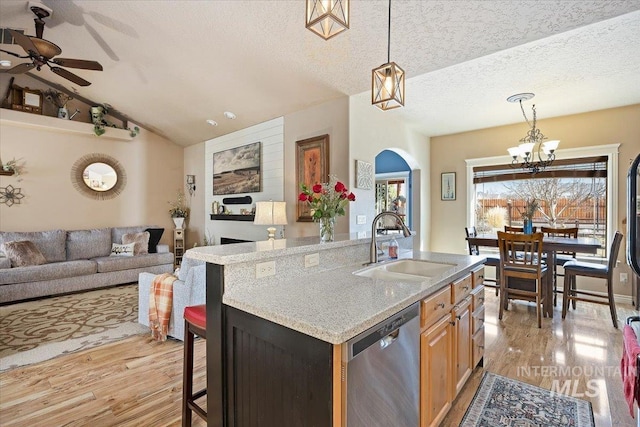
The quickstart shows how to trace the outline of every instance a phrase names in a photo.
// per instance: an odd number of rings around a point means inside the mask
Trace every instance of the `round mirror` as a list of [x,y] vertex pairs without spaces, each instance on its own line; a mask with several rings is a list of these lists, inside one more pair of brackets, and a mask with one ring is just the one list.
[[100,162],[89,164],[83,171],[83,178],[84,182],[91,190],[103,192],[112,189],[117,183],[118,177],[115,169],[108,164]]
[[107,200],[115,197],[124,189],[126,182],[126,174],[124,169],[120,163],[112,157],[104,154],[95,153],[84,156],[74,163],[71,173],[71,179],[74,186],[79,192],[88,197],[100,200]]

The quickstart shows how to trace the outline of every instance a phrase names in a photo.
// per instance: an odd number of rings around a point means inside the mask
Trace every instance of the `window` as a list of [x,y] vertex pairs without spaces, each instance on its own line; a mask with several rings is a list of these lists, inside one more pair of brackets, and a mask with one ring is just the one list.
[[557,153],[557,160],[543,172],[532,175],[504,161],[507,157],[467,160],[468,204],[468,223],[476,226],[479,232],[491,232],[509,225],[521,226],[523,211],[528,199],[535,198],[539,205],[533,218],[534,226],[570,227],[579,226],[581,236],[600,238],[602,246],[596,257],[606,257],[610,240],[615,231],[614,227],[617,209],[617,156],[619,144],[581,149],[568,149]]

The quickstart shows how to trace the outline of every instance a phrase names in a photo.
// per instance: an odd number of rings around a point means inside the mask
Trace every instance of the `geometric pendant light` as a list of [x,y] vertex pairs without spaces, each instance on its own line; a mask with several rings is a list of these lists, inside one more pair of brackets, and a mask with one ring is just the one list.
[[374,105],[382,110],[387,110],[404,106],[405,78],[405,71],[395,63],[390,61],[391,6],[391,0],[389,0],[389,14],[388,37],[388,54],[387,63],[377,68],[372,70],[372,105]]
[[349,0],[306,0],[306,17],[305,24],[306,28],[312,31],[324,39],[327,40],[349,28]]

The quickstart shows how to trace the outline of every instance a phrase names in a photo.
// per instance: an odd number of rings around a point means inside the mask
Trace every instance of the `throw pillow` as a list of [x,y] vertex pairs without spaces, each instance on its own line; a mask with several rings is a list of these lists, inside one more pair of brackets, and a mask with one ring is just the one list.
[[134,243],[134,255],[148,254],[148,250],[150,235],[150,233],[145,231],[140,233],[127,233],[122,236],[122,243],[127,244]]
[[4,251],[6,255],[11,261],[11,267],[17,267],[41,265],[46,263],[46,259],[42,253],[32,241],[9,241],[4,243]]
[[125,244],[119,244],[113,243],[112,245],[112,249],[110,255],[111,256],[133,256],[134,254],[134,249],[135,243]]
[[150,235],[148,249],[148,253],[157,253],[157,246],[164,232],[164,228],[148,228],[144,231],[149,232]]

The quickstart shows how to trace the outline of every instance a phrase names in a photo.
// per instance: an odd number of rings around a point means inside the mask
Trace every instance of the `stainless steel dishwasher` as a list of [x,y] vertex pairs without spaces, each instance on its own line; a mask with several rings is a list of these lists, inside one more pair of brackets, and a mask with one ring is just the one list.
[[418,427],[419,423],[419,303],[416,303],[348,341],[342,358],[346,363],[347,398],[347,427]]

